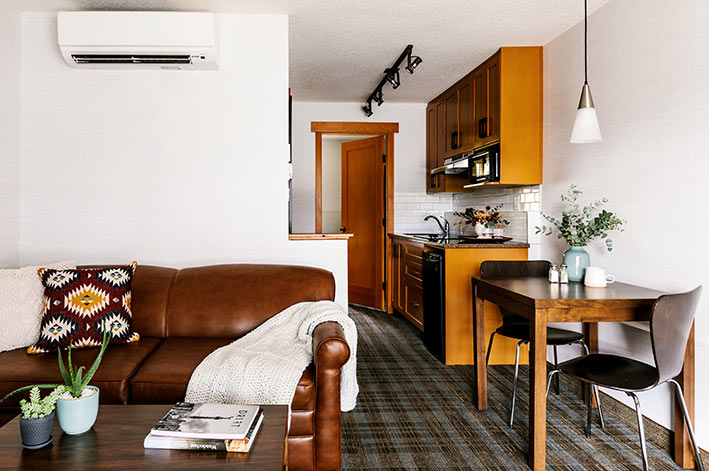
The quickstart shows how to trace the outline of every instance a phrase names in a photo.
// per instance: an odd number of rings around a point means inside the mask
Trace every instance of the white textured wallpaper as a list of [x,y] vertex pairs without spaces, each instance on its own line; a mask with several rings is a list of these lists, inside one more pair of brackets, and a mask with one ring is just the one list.
[[[562,209],[559,197],[574,182],[584,191],[584,202],[606,196],[609,201],[606,207],[628,221],[625,232],[613,234],[614,250],[609,255],[599,241],[589,247],[592,264],[603,266],[622,281],[670,292],[689,290],[700,284],[709,286],[709,254],[706,243],[709,226],[709,212],[706,205],[706,187],[709,175],[706,145],[699,145],[700,135],[706,136],[709,123],[706,107],[706,55],[709,48],[705,31],[707,2],[687,0],[668,2],[661,0],[612,0],[589,17],[589,79],[603,136],[602,143],[580,145],[568,143],[583,80],[583,23],[579,24],[545,46],[544,175],[542,210],[557,216]],[[623,354],[653,364],[649,333],[641,328],[609,323],[600,326],[600,348],[602,352]],[[700,444],[709,448],[709,404],[700,399],[709,393],[709,372],[698,359],[696,370],[697,400],[697,427]],[[671,427],[671,405],[668,387],[640,394],[645,415],[665,426]],[[709,292],[705,292],[697,317],[697,359],[707,358],[709,352]],[[542,240],[542,255],[547,259],[559,261],[566,246],[553,236]],[[624,394],[614,394],[618,399],[630,404]],[[577,352],[562,349],[567,357]]]

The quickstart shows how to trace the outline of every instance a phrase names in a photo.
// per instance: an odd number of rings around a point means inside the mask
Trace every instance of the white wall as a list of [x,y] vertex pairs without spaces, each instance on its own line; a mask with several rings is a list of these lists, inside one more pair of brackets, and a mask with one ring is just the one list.
[[[706,182],[709,177],[705,145],[698,145],[698,135],[706,136],[709,123],[706,107],[707,59],[706,2],[686,0],[669,3],[661,0],[613,0],[589,17],[589,78],[603,135],[603,142],[589,145],[572,145],[569,139],[583,79],[583,23],[579,24],[545,46],[544,175],[542,211],[556,215],[562,210],[558,198],[573,182],[585,191],[585,201],[605,196],[610,200],[606,206],[628,221],[626,231],[613,235],[615,249],[609,255],[598,242],[589,247],[592,264],[604,266],[620,280],[665,291],[683,291],[701,284],[709,287],[709,253],[706,242],[709,220],[706,204]],[[701,399],[709,392],[709,372],[700,360],[709,356],[709,294],[705,291],[697,317],[696,415],[700,446],[709,447],[709,403]],[[645,330],[625,325],[603,323],[600,328],[600,348],[602,352],[628,355],[653,364],[649,335]],[[671,404],[667,387],[639,395],[646,415],[669,428],[671,422]],[[550,236],[543,241],[542,256],[559,261],[566,246]],[[630,404],[624,394],[614,394],[618,399]]]
[[3,63],[0,69],[0,144],[0,204],[0,267],[16,267],[19,263],[20,236],[19,227],[20,202],[19,197],[20,129],[21,93],[20,70],[21,36],[21,14],[10,5],[0,4],[0,43],[3,47]]
[[365,117],[361,109],[362,103],[327,103],[299,102],[295,96],[293,106],[293,232],[314,233],[315,207],[314,171],[315,140],[314,133],[310,132],[311,121],[395,122],[399,122],[399,133],[394,137],[395,147],[395,192],[425,192],[425,141],[426,137],[425,118],[426,104],[385,103],[380,107],[375,106],[374,115],[369,118]]
[[93,71],[72,69],[62,61],[56,43],[56,18],[54,14],[24,13],[22,54],[21,263],[28,264],[58,259],[74,259],[79,263],[113,263],[136,259],[139,263],[178,266],[236,262],[293,263],[325,267],[336,274],[339,303],[347,304],[346,241],[287,241],[288,153],[287,143],[288,31],[286,15],[218,15],[220,70],[213,72],[146,71]]

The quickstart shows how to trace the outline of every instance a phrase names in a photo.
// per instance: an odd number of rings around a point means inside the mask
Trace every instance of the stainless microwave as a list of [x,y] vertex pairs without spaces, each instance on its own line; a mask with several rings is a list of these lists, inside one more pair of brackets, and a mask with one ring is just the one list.
[[497,142],[496,144],[475,151],[470,155],[468,165],[468,177],[470,186],[492,182],[500,182],[500,146]]

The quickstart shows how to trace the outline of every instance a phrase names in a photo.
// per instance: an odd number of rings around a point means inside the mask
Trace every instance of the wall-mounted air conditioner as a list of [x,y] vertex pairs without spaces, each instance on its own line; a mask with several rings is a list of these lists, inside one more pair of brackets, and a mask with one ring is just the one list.
[[88,12],[58,12],[58,43],[64,60],[72,67],[90,69],[156,69],[179,70],[217,70],[217,57],[215,15],[211,13],[195,12],[155,12],[92,11]]

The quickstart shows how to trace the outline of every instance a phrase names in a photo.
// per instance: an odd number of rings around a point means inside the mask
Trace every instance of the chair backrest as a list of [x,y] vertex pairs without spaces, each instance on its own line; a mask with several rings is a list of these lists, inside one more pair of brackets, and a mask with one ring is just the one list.
[[[531,277],[548,276],[549,268],[551,264],[549,261],[541,260],[533,261],[484,261],[480,267],[481,278],[506,277]],[[513,313],[505,309],[501,308],[501,312],[503,325],[520,324],[528,324],[528,319],[522,316]]]
[[693,290],[685,293],[660,296],[653,305],[650,323],[650,328],[653,351],[655,362],[658,372],[658,383],[674,378],[681,372],[683,365],[688,339],[693,323],[702,288],[701,285]]
[[551,263],[545,260],[535,260],[531,261],[485,261],[480,265],[481,278],[504,277],[512,276],[519,277],[529,277],[548,276],[549,270]]

